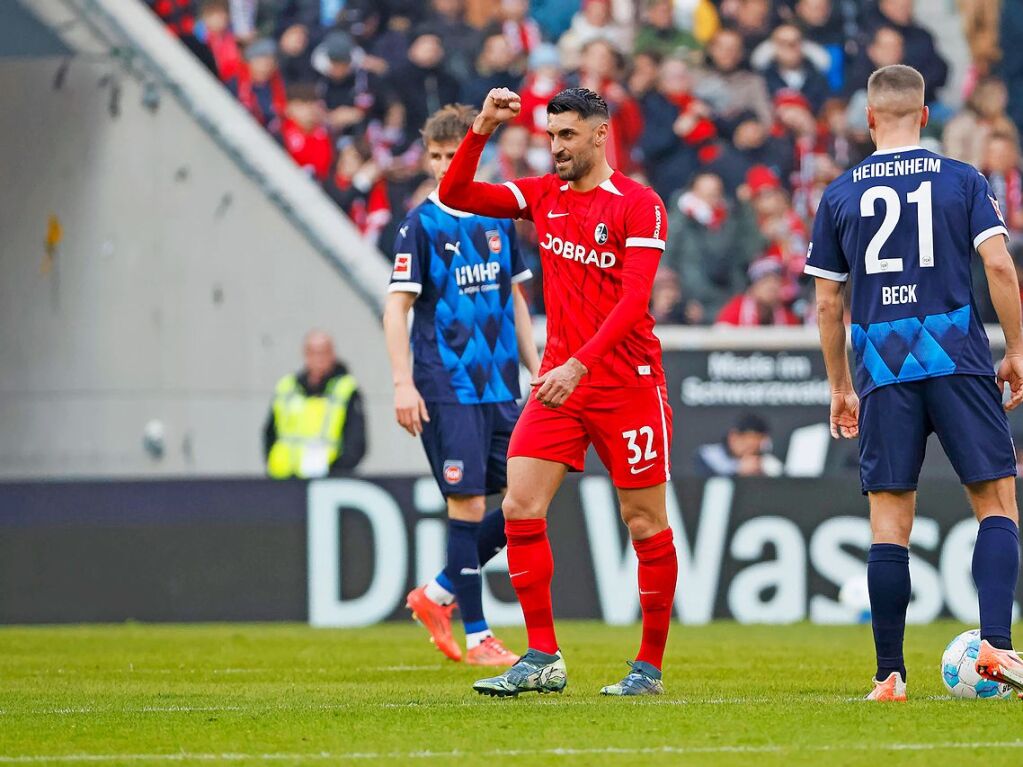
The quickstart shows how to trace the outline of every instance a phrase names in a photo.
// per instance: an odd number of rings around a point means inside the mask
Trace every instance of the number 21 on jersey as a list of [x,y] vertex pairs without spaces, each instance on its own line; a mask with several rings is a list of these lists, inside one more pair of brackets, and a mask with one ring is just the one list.
[[[898,225],[902,212],[902,204],[899,193],[890,186],[876,186],[866,189],[860,199],[860,217],[872,217],[876,214],[877,201],[884,202],[884,218],[880,227],[867,246],[864,263],[866,274],[901,272],[904,267],[902,258],[880,258],[881,250]],[[906,195],[907,203],[917,206],[919,265],[923,267],[934,267],[931,181],[923,181],[918,188]]]

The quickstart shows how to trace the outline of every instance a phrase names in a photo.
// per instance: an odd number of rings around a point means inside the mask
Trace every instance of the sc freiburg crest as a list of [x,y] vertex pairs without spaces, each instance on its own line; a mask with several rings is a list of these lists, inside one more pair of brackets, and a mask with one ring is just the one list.
[[602,245],[606,243],[608,239],[608,228],[605,223],[601,222],[595,227],[594,236],[597,244]]

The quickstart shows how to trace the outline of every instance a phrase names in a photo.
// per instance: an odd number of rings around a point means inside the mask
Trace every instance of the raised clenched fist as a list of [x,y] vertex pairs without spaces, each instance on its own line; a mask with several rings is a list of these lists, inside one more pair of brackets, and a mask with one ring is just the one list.
[[488,93],[480,113],[475,120],[473,127],[474,131],[481,134],[490,134],[501,124],[516,117],[521,110],[521,100],[518,94],[507,88],[495,88]]

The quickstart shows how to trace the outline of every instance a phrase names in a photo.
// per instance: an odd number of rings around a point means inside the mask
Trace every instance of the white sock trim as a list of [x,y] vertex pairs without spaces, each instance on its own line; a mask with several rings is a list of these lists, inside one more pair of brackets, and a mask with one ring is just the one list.
[[443,588],[435,579],[431,579],[426,585],[424,590],[426,598],[435,603],[444,606],[450,605],[455,599],[455,595]]
[[492,632],[488,629],[479,632],[467,633],[466,636],[466,644],[467,650],[472,649],[479,645],[487,638],[493,636]]

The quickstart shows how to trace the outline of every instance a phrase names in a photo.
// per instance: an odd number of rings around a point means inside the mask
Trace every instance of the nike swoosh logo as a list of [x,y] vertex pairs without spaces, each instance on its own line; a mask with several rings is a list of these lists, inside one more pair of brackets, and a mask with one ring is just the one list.
[[461,575],[478,575],[482,572],[480,568],[463,568],[459,571]]
[[653,468],[654,464],[650,464],[642,468],[631,467],[630,472],[635,475],[646,471],[649,469]]
[[639,590],[640,595],[648,595],[661,593],[658,591],[645,591]]
[[522,572],[515,573],[513,574],[509,573],[509,577],[512,578],[520,576],[528,573],[530,571],[520,571]]
[[549,211],[547,215],[548,219],[555,218],[564,217],[570,215],[567,212],[563,213],[559,213],[555,214],[553,211]]

